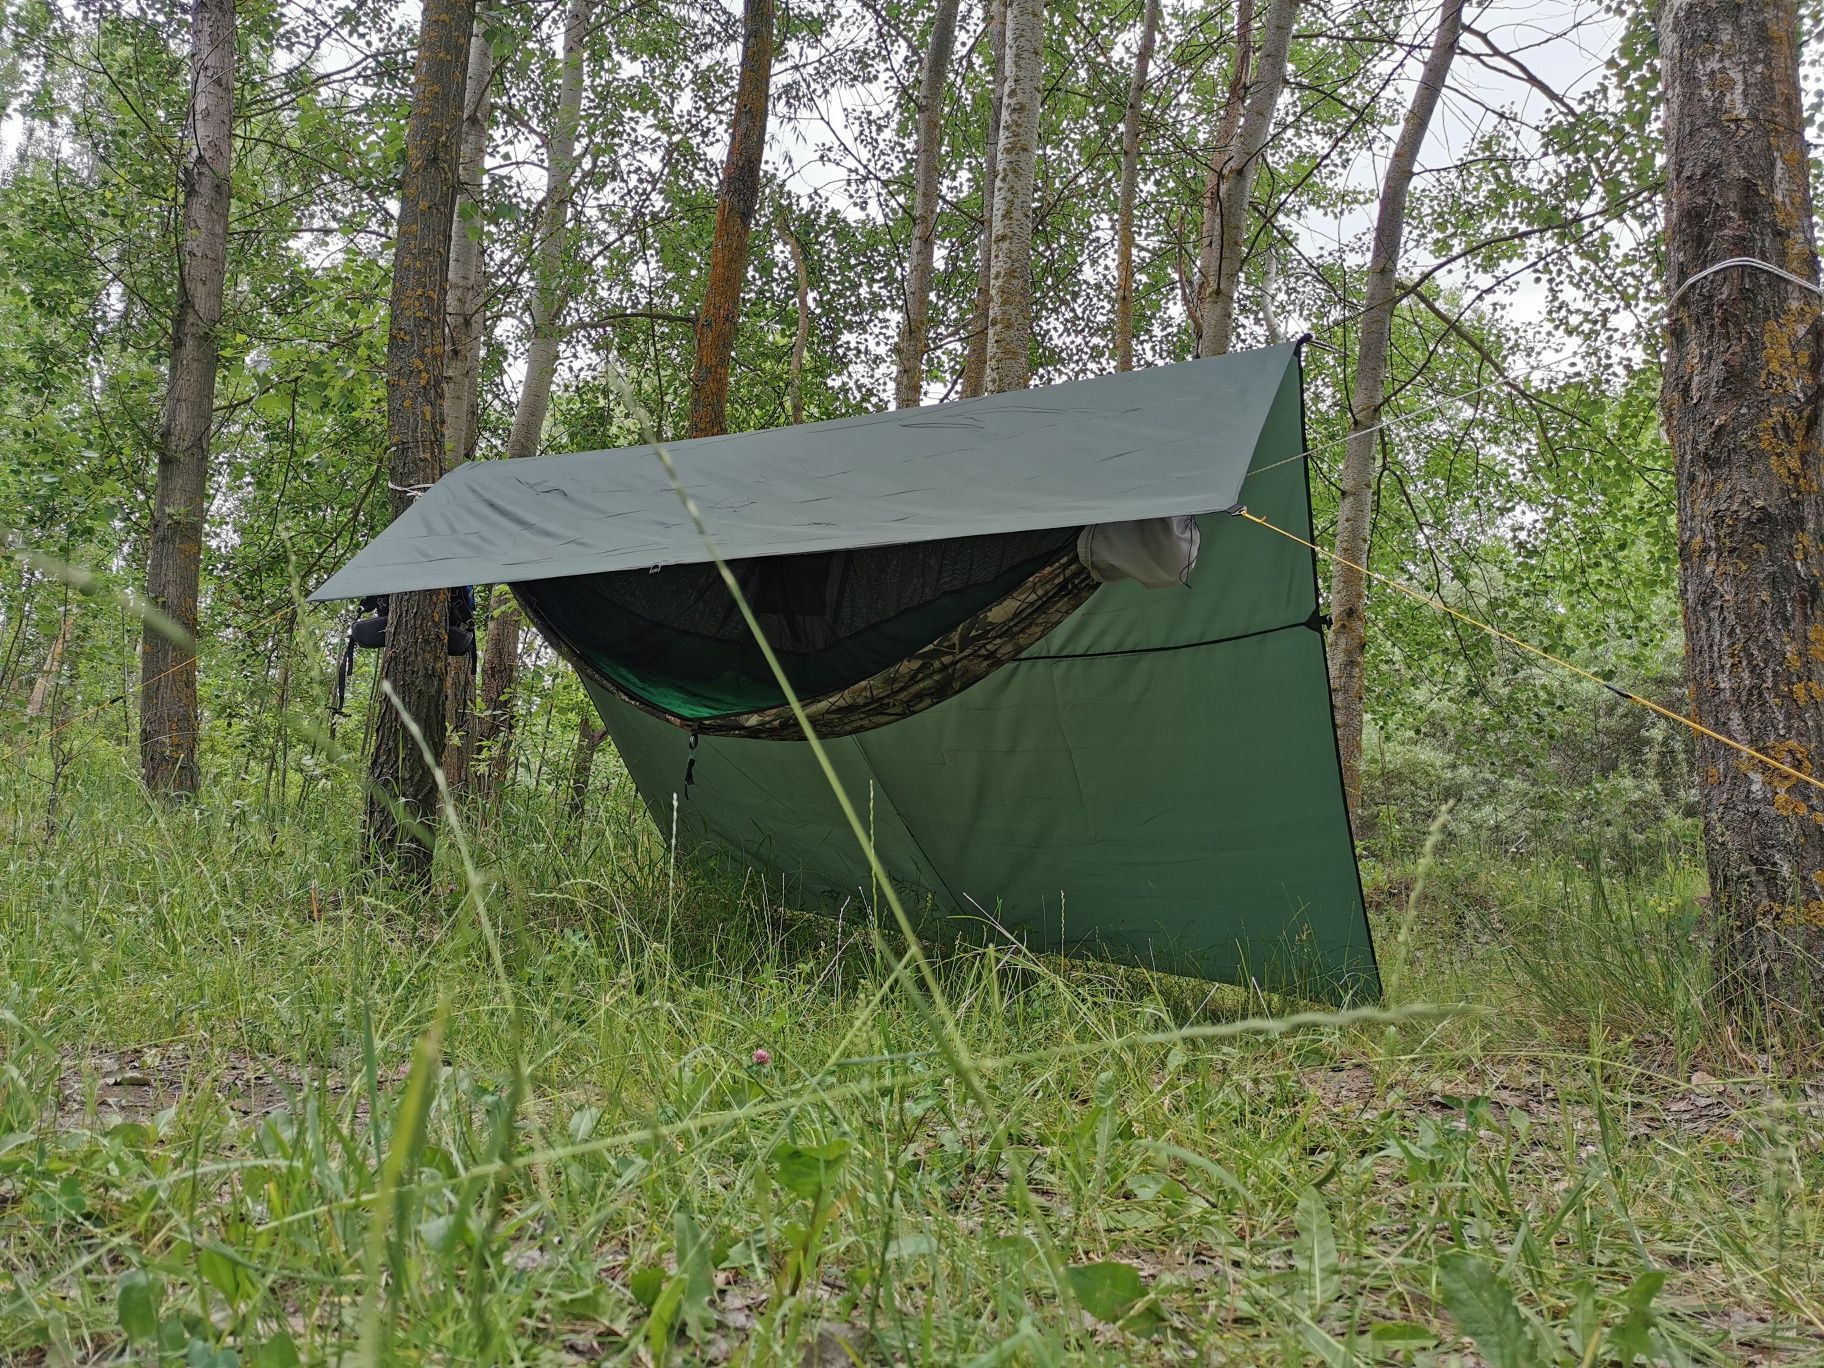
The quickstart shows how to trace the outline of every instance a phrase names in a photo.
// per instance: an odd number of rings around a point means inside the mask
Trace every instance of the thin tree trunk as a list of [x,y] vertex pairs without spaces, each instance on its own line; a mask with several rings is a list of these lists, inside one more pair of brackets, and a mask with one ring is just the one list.
[[[1817,294],[1755,267],[1733,266],[1697,279],[1705,269],[1731,258],[1750,258],[1817,284],[1819,272],[1808,176],[1796,6],[1789,0],[1727,5],[1666,0],[1658,12],[1666,136],[1666,237],[1670,301],[1661,409],[1676,459],[1681,586],[1691,707],[1704,724],[1809,776],[1824,773],[1824,436],[1819,427],[1821,324]],[[1751,1027],[1775,1022],[1815,1031],[1824,994],[1824,793],[1702,736],[1697,741],[1698,781],[1711,886],[1715,965],[1721,994],[1739,1020]]]
[[[424,0],[397,222],[387,353],[389,466],[394,518],[408,510],[414,491],[429,487],[442,473],[445,436],[446,319],[450,246],[460,168],[467,57],[477,0]],[[429,881],[439,801],[433,765],[444,743],[448,590],[391,595],[380,675],[395,696],[383,702],[375,730],[365,830],[370,859],[413,882]],[[413,738],[400,712],[414,721],[423,739]]]
[[1278,345],[1283,339],[1283,332],[1277,315],[1274,297],[1278,279],[1278,254],[1275,242],[1269,239],[1264,248],[1264,255],[1261,300],[1261,315],[1268,345]]
[[1116,233],[1117,269],[1114,333],[1115,370],[1133,370],[1134,222],[1143,107],[1160,16],[1160,0],[1146,0],[1139,42],[1124,115],[1122,159]]
[[1406,203],[1416,164],[1460,39],[1463,0],[1442,0],[1433,41],[1385,172],[1371,250],[1351,402],[1351,424],[1342,472],[1330,606],[1334,627],[1329,646],[1331,684],[1346,793],[1352,815],[1358,811],[1364,696],[1367,584],[1364,572],[1369,557],[1380,419],[1385,392]]
[[194,795],[200,782],[197,754],[199,722],[195,652],[210,435],[218,356],[216,332],[222,313],[226,266],[235,45],[233,0],[195,0],[192,12],[191,100],[184,142],[182,225],[177,302],[146,573],[147,598],[168,622],[146,621],[141,644],[141,757],[144,780],[153,793]]
[[526,362],[526,373],[507,444],[508,457],[533,456],[539,451],[559,354],[562,318],[570,294],[566,273],[566,233],[573,189],[576,133],[580,113],[584,72],[584,54],[591,12],[591,0],[570,0],[566,15],[563,69],[555,121],[549,137],[546,193],[533,250],[534,285],[531,302],[532,335]]
[[43,715],[51,697],[73,626],[74,616],[71,608],[65,607],[62,612],[58,627],[29,697],[25,715],[27,719],[35,719]]
[[1000,125],[992,232],[992,254],[984,389],[991,393],[1026,387],[1030,380],[1033,327],[1031,265],[1034,184],[1043,79],[1044,0],[1008,0],[1006,14],[1007,68]]
[[692,379],[687,432],[691,438],[725,433],[727,401],[752,220],[758,203],[768,114],[774,38],[774,0],[745,0],[742,54],[728,148],[718,199],[705,291],[696,326],[696,355]]
[[[554,124],[549,132],[546,188],[533,251],[532,341],[507,443],[508,458],[536,456],[547,416],[570,289],[566,277],[568,220],[574,186],[577,132],[585,75],[585,52],[592,9],[590,0],[571,0],[566,13],[562,78]],[[520,648],[521,614],[510,598],[497,594],[482,647],[481,697],[473,723],[474,751],[487,753],[480,775],[482,796],[491,801],[499,797],[509,772],[514,725],[514,689]]]
[[[469,46],[456,220],[452,230],[448,316],[445,446],[445,471],[473,458],[477,440],[483,313],[484,261],[481,218],[493,72],[492,50],[478,18]],[[461,652],[448,656],[446,668],[446,739],[441,762],[453,792],[468,788],[473,745],[474,652]]]
[[498,801],[510,772],[516,713],[515,687],[520,646],[520,615],[516,604],[498,590],[481,652],[480,702],[474,720],[476,764],[480,766],[479,791],[491,802]]
[[978,271],[961,392],[963,399],[982,395],[986,371],[993,249],[993,208],[998,177],[998,150],[1003,102],[1006,56],[1005,0],[984,0],[985,19],[990,51],[990,96],[981,187],[982,220],[978,245]]
[[781,228],[793,260],[796,288],[796,327],[788,375],[788,403],[792,424],[804,422],[803,389],[803,371],[809,336],[810,321],[809,277],[805,250],[799,235],[781,215]]
[[[1246,73],[1243,52],[1238,50],[1237,64],[1245,91],[1238,123],[1231,125],[1212,173],[1206,204],[1214,211],[1206,229],[1207,258],[1202,276],[1200,356],[1226,354],[1232,343],[1235,306],[1245,254],[1244,244],[1253,179],[1285,84],[1291,35],[1299,0],[1270,0],[1260,50],[1250,75]],[[1231,90],[1232,109],[1241,91]]]
[[940,189],[939,164],[942,140],[943,95],[954,44],[959,0],[938,0],[921,79],[915,156],[913,230],[907,275],[905,315],[899,341],[899,360],[896,384],[896,407],[917,406],[922,396],[934,251],[934,236]]
[[606,734],[606,728],[594,720],[591,714],[586,712],[580,719],[572,760],[567,811],[572,821],[582,816],[590,785],[594,758]]
[[1195,356],[1208,356],[1204,343],[1206,302],[1215,285],[1220,256],[1220,225],[1223,172],[1233,153],[1245,104],[1253,57],[1253,0],[1237,0],[1236,16],[1230,77],[1205,178],[1194,290],[1189,316],[1193,334]]
[[469,47],[461,144],[461,161],[457,217],[452,233],[448,318],[447,396],[445,468],[453,468],[474,456],[478,433],[478,399],[483,323],[485,262],[481,220],[493,74],[492,50],[479,22]]
[[[29,611],[31,592],[36,578],[30,567],[21,564],[18,587],[14,593],[8,616],[10,632],[6,649],[0,653],[0,698],[13,691],[15,673],[22,663],[25,644],[25,628],[30,616]],[[130,676],[125,687],[131,688]]]

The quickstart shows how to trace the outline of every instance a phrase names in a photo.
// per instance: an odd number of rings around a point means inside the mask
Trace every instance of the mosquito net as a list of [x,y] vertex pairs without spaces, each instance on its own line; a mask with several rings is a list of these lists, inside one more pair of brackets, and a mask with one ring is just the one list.
[[[916,711],[969,685],[1036,640],[1088,597],[1097,581],[1077,560],[1078,527],[966,537],[904,545],[733,561],[729,569],[800,700],[817,706],[819,730],[837,734]],[[517,583],[513,591],[540,629],[588,676],[645,709],[694,729],[795,737],[784,693],[715,565],[674,565],[646,571],[622,571]]]

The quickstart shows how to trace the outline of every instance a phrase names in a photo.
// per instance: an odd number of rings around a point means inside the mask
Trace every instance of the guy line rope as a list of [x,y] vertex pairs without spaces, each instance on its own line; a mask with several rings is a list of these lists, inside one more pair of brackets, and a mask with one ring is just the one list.
[[[1358,564],[1270,522],[1237,503],[1229,512],[1294,542],[1331,561],[1347,567],[1414,600],[1445,613],[1486,634],[1602,688],[1801,783],[1824,792],[1824,779],[1804,772],[1683,714],[1629,691],[1576,664],[1459,610],[1436,596]],[[1377,431],[1394,423],[1415,418],[1492,389],[1512,386],[1515,376],[1507,377],[1442,399],[1407,413],[1392,415],[1360,432],[1309,447],[1295,455],[1248,472],[1244,479],[1309,458],[1316,452],[1347,442],[1351,436]],[[1823,297],[1824,287],[1757,258],[1731,257],[1695,272],[1672,292],[1666,306],[1668,315],[1689,287],[1726,269],[1741,267],[1757,269]],[[1569,352],[1517,373],[1522,377],[1550,369],[1575,356]]]
[[1824,780],[1799,770],[1694,719],[1623,688],[1578,665],[1481,620],[1420,589],[1346,559],[1237,505],[1229,512],[1353,570],[1416,601],[1443,612],[1500,641],[1598,685],[1608,691],[1794,779],[1824,792]]

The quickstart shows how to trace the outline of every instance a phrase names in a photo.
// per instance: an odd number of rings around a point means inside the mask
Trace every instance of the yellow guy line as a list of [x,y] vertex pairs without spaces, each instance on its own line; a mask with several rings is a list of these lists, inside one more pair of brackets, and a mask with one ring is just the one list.
[[1684,715],[1622,688],[1573,663],[1465,613],[1433,595],[1348,560],[1327,549],[1271,523],[1240,506],[1234,514],[1424,604],[1441,611],[1490,636],[1600,686],[1659,715],[1824,793],[1824,780],[1801,771]]

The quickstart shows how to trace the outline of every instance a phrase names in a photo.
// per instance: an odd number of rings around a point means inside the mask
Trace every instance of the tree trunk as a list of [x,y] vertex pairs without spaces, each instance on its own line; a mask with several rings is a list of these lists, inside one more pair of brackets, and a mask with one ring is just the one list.
[[507,444],[508,457],[534,456],[540,448],[559,352],[562,316],[568,301],[566,235],[575,168],[575,145],[584,76],[584,53],[591,13],[591,0],[570,0],[566,15],[563,68],[556,119],[549,136],[546,193],[533,250],[532,333],[526,361],[526,373]]
[[516,682],[521,622],[518,607],[502,589],[497,588],[482,650],[480,700],[474,720],[476,764],[481,767],[474,777],[480,793],[490,802],[496,802],[504,789],[511,767],[516,702],[514,686]]
[[[507,443],[508,458],[536,456],[540,446],[558,359],[562,320],[570,295],[567,271],[567,227],[574,185],[577,133],[585,74],[585,52],[591,15],[591,0],[570,0],[566,15],[562,77],[554,123],[549,133],[546,188],[533,251],[532,341]],[[510,766],[513,731],[513,691],[520,647],[521,615],[508,596],[497,594],[482,649],[481,697],[474,721],[474,751],[487,751],[485,766],[480,772],[482,796],[492,802],[502,793]]]
[[953,51],[959,0],[938,0],[921,80],[916,141],[912,238],[907,275],[905,315],[899,341],[899,359],[896,386],[896,407],[917,406],[922,396],[934,251],[934,234],[940,191],[939,162],[942,140],[942,108],[946,77]]
[[491,48],[479,22],[470,43],[466,81],[457,218],[452,231],[448,311],[447,400],[445,455],[446,469],[473,458],[478,434],[478,398],[484,310],[484,250],[481,225],[493,65]]
[[[452,228],[446,370],[445,471],[473,458],[478,434],[478,410],[483,321],[484,266],[481,216],[493,70],[492,49],[478,20],[469,47],[456,221]],[[446,739],[441,762],[452,791],[468,788],[474,742],[473,723],[474,653],[449,655],[446,668]]]
[[1351,422],[1341,479],[1330,609],[1334,625],[1329,647],[1331,683],[1345,787],[1351,814],[1357,813],[1363,724],[1367,583],[1364,571],[1369,555],[1378,446],[1406,204],[1416,164],[1459,41],[1464,0],[1443,0],[1433,41],[1384,176],[1373,237],[1351,403]]
[[985,19],[990,51],[990,96],[981,187],[982,221],[978,246],[978,273],[964,370],[960,397],[969,398],[982,395],[986,369],[992,264],[993,208],[998,177],[998,149],[1003,101],[1006,54],[1005,0],[984,0]]
[[1123,148],[1116,230],[1117,274],[1114,333],[1115,370],[1125,372],[1133,369],[1134,222],[1143,104],[1160,16],[1160,0],[1146,0],[1140,37],[1126,105],[1123,128]]
[[1230,76],[1212,152],[1206,170],[1196,268],[1189,312],[1196,357],[1206,356],[1204,337],[1206,302],[1214,289],[1220,257],[1220,226],[1223,171],[1234,151],[1246,98],[1253,57],[1253,0],[1237,0],[1232,62]]
[[146,786],[159,795],[193,795],[199,787],[196,646],[203,526],[218,350],[216,333],[223,307],[230,194],[230,156],[235,46],[233,0],[193,0],[191,93],[184,143],[182,225],[176,310],[146,573],[147,601],[170,622],[145,622],[141,650],[141,761]]
[[725,433],[727,400],[751,226],[759,196],[769,100],[774,38],[774,0],[745,0],[744,38],[730,137],[718,200],[704,297],[696,324],[696,357],[692,378],[687,432],[691,438]]
[[[414,493],[434,483],[442,471],[445,439],[444,384],[449,257],[460,166],[467,58],[476,0],[425,0],[400,189],[387,352],[387,416],[393,517],[408,510]],[[444,741],[448,591],[392,594],[380,674],[395,696],[383,701],[374,734],[365,834],[370,859],[415,882],[429,881],[439,799],[432,765]],[[412,737],[401,712],[414,721],[423,739]]]
[[440,763],[451,792],[464,792],[470,784],[470,761],[473,753],[474,685],[474,655],[470,652],[448,655],[445,676],[445,700],[446,736]]
[[1007,65],[999,133],[992,229],[992,251],[984,389],[990,393],[1025,387],[1030,381],[1033,328],[1031,276],[1034,183],[1043,81],[1044,0],[1008,0],[1005,19]]
[[805,250],[797,233],[781,216],[781,228],[793,260],[796,288],[796,326],[788,375],[788,405],[792,424],[804,422],[803,388],[803,371],[809,336],[810,319],[809,277]]
[[75,621],[73,612],[67,605],[62,612],[58,627],[30,694],[25,713],[26,719],[35,719],[43,715],[53,694],[54,688]]
[[[1661,408],[1676,459],[1681,586],[1691,707],[1704,724],[1808,776],[1824,769],[1824,441],[1819,428],[1821,328],[1818,295],[1768,271],[1739,265],[1696,279],[1708,267],[1737,256],[1756,260],[1815,284],[1819,275],[1807,165],[1796,6],[1789,0],[1734,5],[1665,0],[1658,15],[1666,132],[1666,239],[1671,300]],[[1750,1026],[1780,1021],[1815,1030],[1824,991],[1824,792],[1702,736],[1697,741],[1698,778],[1710,878],[1718,986],[1737,1018]]]
[[1201,278],[1199,356],[1224,355],[1232,344],[1235,304],[1245,257],[1245,237],[1254,174],[1269,135],[1286,76],[1289,46],[1299,0],[1270,0],[1258,58],[1248,75],[1244,51],[1238,46],[1237,65],[1246,99],[1237,88],[1231,91],[1231,109],[1240,108],[1239,120],[1227,129],[1207,191],[1206,210],[1213,209],[1206,226],[1206,262]]
[[590,784],[594,758],[607,733],[606,727],[599,724],[590,713],[585,712],[580,719],[572,760],[567,809],[568,816],[573,820],[580,818],[583,812]]

